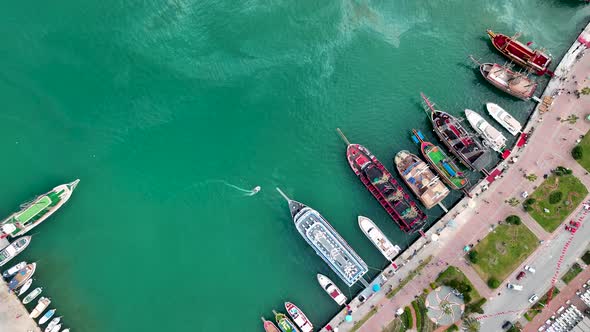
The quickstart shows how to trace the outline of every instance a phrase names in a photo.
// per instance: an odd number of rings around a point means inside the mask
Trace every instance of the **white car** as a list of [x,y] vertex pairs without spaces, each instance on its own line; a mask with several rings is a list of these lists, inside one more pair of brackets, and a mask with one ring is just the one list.
[[531,296],[528,300],[530,303],[534,303],[539,299],[538,295],[535,294]]
[[525,198],[525,200],[528,196],[529,195],[527,191],[525,191],[521,193],[522,198]]
[[534,268],[528,265],[526,265],[525,264],[524,269],[527,271],[534,274],[537,271]]
[[523,290],[523,286],[521,285],[509,283],[508,282],[507,287],[508,289],[512,289],[518,291],[519,291]]

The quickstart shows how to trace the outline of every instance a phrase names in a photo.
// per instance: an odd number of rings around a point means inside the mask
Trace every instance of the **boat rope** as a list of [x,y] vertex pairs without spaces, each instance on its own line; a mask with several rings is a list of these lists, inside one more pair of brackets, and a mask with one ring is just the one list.
[[385,270],[373,267],[367,265],[368,268],[371,269],[381,272],[382,272]]
[[350,145],[350,142],[349,141],[340,129],[341,128],[336,128],[336,130],[340,136],[347,145]]

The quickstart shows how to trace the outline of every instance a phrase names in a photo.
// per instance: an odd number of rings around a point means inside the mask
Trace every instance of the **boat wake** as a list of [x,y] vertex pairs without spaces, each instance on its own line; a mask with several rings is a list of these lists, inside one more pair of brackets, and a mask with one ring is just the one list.
[[210,180],[206,182],[215,183],[220,183],[244,193],[244,196],[253,196],[260,192],[261,188],[260,186],[257,186],[250,190],[234,185],[226,181],[222,180]]

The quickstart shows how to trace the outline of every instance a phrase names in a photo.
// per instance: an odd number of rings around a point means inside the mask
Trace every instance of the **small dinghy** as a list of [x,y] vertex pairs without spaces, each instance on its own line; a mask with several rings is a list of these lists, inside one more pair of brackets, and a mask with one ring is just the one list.
[[42,293],[42,288],[40,287],[38,287],[32,291],[24,298],[22,303],[24,304],[28,304],[29,303]]
[[44,314],[39,321],[39,325],[43,325],[46,322],[52,317],[53,317],[54,313],[55,313],[56,309],[51,309]]
[[52,319],[44,331],[45,332],[49,332],[57,325],[58,325],[62,317],[57,317]]
[[35,271],[36,267],[36,263],[32,263],[27,265],[23,268],[24,269],[19,270],[9,283],[8,285],[9,291],[13,291],[19,287],[20,287],[26,283],[33,275]]
[[33,280],[31,277],[30,279],[26,281],[24,285],[19,289],[18,296],[20,296],[24,294],[29,289],[32,284]]
[[27,265],[27,261],[23,261],[17,264],[2,273],[3,278],[7,279],[15,275],[16,273]]
[[59,324],[55,326],[50,332],[59,332],[62,326],[62,324]]
[[50,298],[42,297],[39,300],[37,305],[30,314],[29,317],[34,319],[40,316],[43,311],[48,307],[51,302]]

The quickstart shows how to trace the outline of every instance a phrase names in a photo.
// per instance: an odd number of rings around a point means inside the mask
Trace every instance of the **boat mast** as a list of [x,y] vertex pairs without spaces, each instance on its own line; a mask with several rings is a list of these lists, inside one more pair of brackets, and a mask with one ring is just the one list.
[[339,134],[342,139],[347,145],[351,145],[351,143],[349,141],[340,129],[341,128],[336,128],[337,133]]
[[472,61],[478,65],[480,65],[481,67],[482,63],[480,62],[471,55],[469,55],[469,57]]
[[[421,98],[422,96],[424,107],[425,105],[424,110],[429,116],[433,114],[435,111],[435,107],[434,109],[435,104],[430,101],[425,95],[423,92],[420,92]],[[426,109],[427,107],[430,111],[430,112]]]

